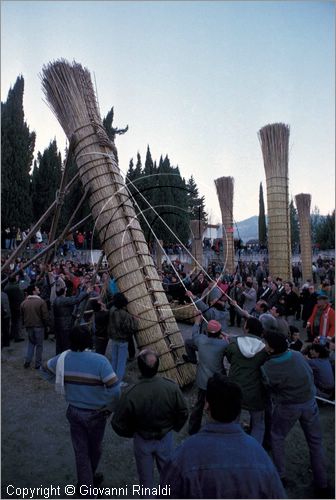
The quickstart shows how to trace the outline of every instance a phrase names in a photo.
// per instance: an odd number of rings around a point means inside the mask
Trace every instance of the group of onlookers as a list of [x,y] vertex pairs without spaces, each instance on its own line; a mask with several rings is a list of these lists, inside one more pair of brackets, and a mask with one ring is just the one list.
[[[168,496],[175,498],[285,498],[284,487],[288,486],[285,463],[285,439],[296,420],[302,425],[310,452],[314,483],[320,498],[327,494],[327,475],[316,396],[329,400],[334,396],[333,378],[335,313],[333,307],[333,286],[325,280],[317,291],[311,282],[304,283],[299,291],[292,282],[268,276],[226,276],[217,269],[214,276],[201,272],[189,275],[177,262],[174,270],[168,267],[160,274],[168,299],[195,306],[193,333],[185,342],[184,362],[196,364],[197,399],[191,412],[177,384],[157,375],[160,365],[159,355],[151,349],[142,349],[136,358],[141,377],[137,383],[128,387],[123,381],[128,360],[135,357],[134,337],[139,321],[127,311],[128,302],[107,270],[98,270],[95,265],[62,260],[47,266],[37,263],[26,269],[18,258],[13,269],[18,274],[10,276],[2,291],[2,347],[9,345],[10,340],[21,341],[24,326],[28,339],[24,367],[28,369],[32,362],[45,378],[55,382],[56,391],[64,393],[69,404],[67,413],[76,460],[79,496],[91,496],[84,487],[97,486],[103,479],[97,471],[107,418],[113,412],[112,427],[119,435],[134,439],[134,453],[143,497],[154,496],[153,461],[159,466],[161,488],[170,487]],[[178,450],[173,450],[172,430],[179,432],[188,418],[189,437]],[[55,339],[56,356],[44,364],[42,355],[43,343],[48,336]],[[249,437],[239,423],[241,408],[250,413]],[[301,318],[310,343],[304,346],[296,326]],[[231,336],[229,324],[243,326],[241,334]],[[273,464],[265,450],[272,450]],[[203,426],[204,410],[207,415],[207,423]]]

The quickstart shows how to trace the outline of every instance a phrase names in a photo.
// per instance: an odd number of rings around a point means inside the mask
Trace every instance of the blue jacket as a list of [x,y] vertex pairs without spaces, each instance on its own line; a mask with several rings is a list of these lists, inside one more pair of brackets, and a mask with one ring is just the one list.
[[198,351],[198,362],[196,376],[196,383],[199,389],[206,390],[208,379],[216,373],[225,373],[223,363],[225,350],[228,345],[226,340],[218,338],[210,338],[205,334],[199,333],[200,328],[198,324],[194,324],[192,331],[192,339]]
[[160,482],[161,486],[170,485],[170,498],[232,498],[244,499],[281,498],[287,498],[277,471],[271,460],[260,444],[255,439],[244,432],[238,423],[208,423],[196,434],[187,439],[181,446],[177,448],[161,473]]

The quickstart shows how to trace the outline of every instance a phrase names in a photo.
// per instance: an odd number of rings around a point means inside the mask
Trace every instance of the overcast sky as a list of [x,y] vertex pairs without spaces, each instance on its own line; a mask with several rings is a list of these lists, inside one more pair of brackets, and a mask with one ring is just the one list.
[[39,74],[44,64],[59,58],[75,60],[88,68],[96,81],[100,109],[103,116],[114,106],[115,114],[114,126],[122,127],[129,124],[129,131],[116,141],[122,173],[126,171],[131,157],[135,159],[138,150],[144,162],[148,143],[154,160],[167,153],[173,165],[179,165],[182,177],[189,178],[193,174],[200,190],[206,197],[206,206],[212,223],[220,222],[220,211],[213,179],[223,176],[233,176],[235,180],[234,217],[236,221],[258,214],[259,182],[263,182],[266,201],[265,175],[257,131],[267,123],[282,122],[290,125],[290,194],[312,193],[312,207],[317,205],[323,215],[334,209],[335,129],[335,3],[306,1],[294,2],[190,1],[186,2],[104,1],[2,1],[1,5],[1,90],[3,102],[19,74],[25,78],[24,110],[27,123],[37,134],[36,151],[43,151],[55,136],[63,156],[66,143],[65,134],[43,99]]

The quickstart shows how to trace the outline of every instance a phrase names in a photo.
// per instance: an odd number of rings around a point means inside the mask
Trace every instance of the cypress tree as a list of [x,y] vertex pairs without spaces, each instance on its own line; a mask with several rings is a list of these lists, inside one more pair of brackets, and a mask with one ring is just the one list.
[[29,128],[25,120],[23,106],[24,82],[23,76],[19,76],[16,81],[12,89],[10,88],[6,102],[1,104],[1,158],[2,162],[1,177],[1,190],[2,198],[1,213],[3,226],[16,226],[22,228],[28,227],[32,221],[32,204],[30,196],[30,171],[32,164],[36,137],[34,132],[30,132]]
[[198,188],[193,176],[191,176],[187,183],[188,197],[188,206],[190,214],[190,219],[199,219],[207,222],[207,214],[205,210],[205,196],[199,197],[199,193]]
[[299,234],[299,227],[298,216],[296,208],[294,204],[293,197],[290,202],[289,208],[290,212],[290,218],[291,240],[291,245],[292,251],[299,248],[300,241]]
[[[34,167],[32,177],[32,196],[34,220],[38,220],[52,203],[56,197],[56,193],[60,186],[62,171],[62,163],[61,154],[58,150],[56,140],[53,140],[42,154],[38,152],[37,157],[37,161],[34,162]],[[44,225],[44,229],[49,229],[50,221],[46,221]]]
[[259,196],[259,213],[258,224],[259,240],[259,244],[261,247],[265,247],[267,242],[266,222],[265,211],[264,200],[262,183],[260,183]]

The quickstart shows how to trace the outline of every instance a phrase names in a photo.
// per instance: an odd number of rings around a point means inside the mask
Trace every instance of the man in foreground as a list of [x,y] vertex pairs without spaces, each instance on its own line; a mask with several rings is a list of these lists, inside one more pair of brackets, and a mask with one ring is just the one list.
[[153,351],[146,349],[139,353],[137,360],[141,376],[139,382],[125,391],[113,416],[111,424],[116,433],[122,437],[134,437],[134,451],[140,484],[145,488],[153,488],[153,463],[155,458],[159,473],[173,452],[173,437],[171,430],[180,431],[187,419],[188,413],[187,406],[178,385],[170,379],[157,376],[159,361],[158,355]]
[[318,407],[315,399],[316,389],[314,385],[313,372],[302,354],[288,349],[287,339],[284,335],[273,332],[265,332],[264,337],[267,352],[272,356],[261,368],[267,384],[270,388],[274,406],[272,415],[271,442],[273,459],[284,485],[286,481],[285,460],[285,440],[289,432],[298,420],[304,432],[309,449],[312,469],[317,496],[317,498],[324,498],[327,493],[327,484],[326,463],[322,443],[322,437]]
[[90,496],[87,492],[89,487],[97,486],[102,480],[102,475],[96,473],[102,450],[102,444],[107,418],[113,410],[120,393],[118,379],[106,357],[87,350],[92,348],[92,338],[89,329],[84,326],[76,326],[71,330],[69,335],[70,349],[51,359],[44,365],[45,378],[51,381],[56,380],[56,385],[58,392],[65,392],[65,399],[69,404],[66,415],[70,425],[71,437],[76,459],[77,475],[77,491],[81,497]]
[[254,438],[246,434],[239,424],[239,417],[241,410],[242,393],[238,385],[230,381],[224,376],[218,373],[208,380],[206,392],[206,401],[205,408],[208,414],[208,423],[195,435],[187,439],[174,453],[162,472],[160,479],[161,486],[170,485],[170,498],[229,498],[233,499],[266,498],[287,498],[277,472],[268,455]]

